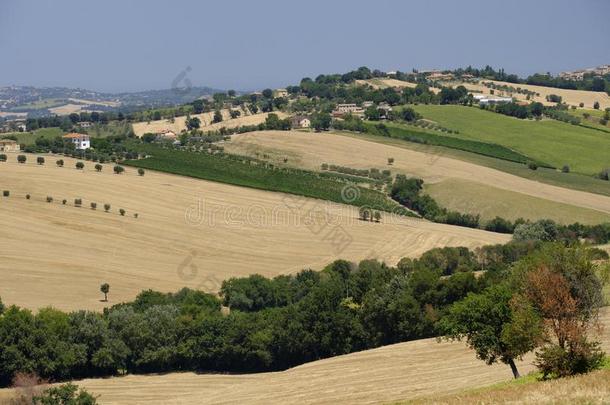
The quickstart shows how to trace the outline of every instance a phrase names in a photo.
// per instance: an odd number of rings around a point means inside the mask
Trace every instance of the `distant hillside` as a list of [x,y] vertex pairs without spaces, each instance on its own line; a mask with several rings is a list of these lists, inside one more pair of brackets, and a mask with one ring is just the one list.
[[221,90],[208,87],[194,87],[174,89],[150,90],[137,92],[109,93],[99,92],[83,89],[76,89],[61,87],[40,88],[28,86],[9,86],[0,88],[0,118],[23,118],[26,113],[28,117],[39,117],[51,115],[67,115],[74,112],[87,111],[110,111],[114,110],[131,111],[137,109],[141,109],[172,106],[187,103],[202,97],[207,97]]

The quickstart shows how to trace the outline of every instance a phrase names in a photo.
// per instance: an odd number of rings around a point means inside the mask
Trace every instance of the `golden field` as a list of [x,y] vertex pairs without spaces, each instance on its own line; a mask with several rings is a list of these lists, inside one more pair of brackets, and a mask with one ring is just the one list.
[[[479,230],[433,223],[411,218],[384,216],[381,223],[359,222],[356,208],[327,202],[148,171],[142,177],[129,167],[123,175],[112,174],[112,165],[105,165],[102,173],[95,172],[92,162],[86,162],[84,171],[75,170],[75,160],[63,157],[66,167],[55,167],[55,157],[47,156],[45,166],[35,165],[36,155],[28,155],[28,164],[17,164],[15,155],[11,154],[7,163],[0,163],[0,190],[10,190],[10,197],[0,197],[0,220],[3,232],[0,266],[4,278],[0,286],[0,296],[5,304],[14,304],[33,309],[50,305],[63,310],[89,309],[102,310],[105,306],[132,299],[142,290],[153,289],[167,292],[189,287],[216,293],[223,279],[258,273],[268,277],[295,272],[305,268],[319,269],[339,257],[355,261],[375,257],[394,265],[403,256],[416,256],[436,246],[475,246],[505,242],[511,237]],[[110,283],[109,303],[100,302],[99,284]],[[324,218],[325,227],[311,226],[311,216]],[[83,207],[72,206],[75,198],[83,199]],[[108,214],[102,209],[105,202],[112,205]],[[97,210],[90,209],[90,202],[97,202]],[[119,216],[119,208],[126,209],[126,216]],[[46,196],[54,197],[52,203],[46,203]]]

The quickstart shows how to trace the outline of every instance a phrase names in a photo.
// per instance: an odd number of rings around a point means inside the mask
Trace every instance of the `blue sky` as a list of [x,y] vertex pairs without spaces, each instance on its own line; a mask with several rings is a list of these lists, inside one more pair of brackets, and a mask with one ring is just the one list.
[[80,87],[103,91],[128,91],[169,88],[181,71],[190,66],[189,79],[193,84],[227,89],[250,90],[298,83],[302,77],[350,70],[363,65],[385,70],[490,65],[523,75],[538,72],[553,72],[610,63],[610,0],[567,1],[563,0],[459,1],[368,1],[352,0],[266,1],[192,1],[188,0],[154,1],[106,0],[99,2],[76,0],[0,0],[0,85],[23,85]]

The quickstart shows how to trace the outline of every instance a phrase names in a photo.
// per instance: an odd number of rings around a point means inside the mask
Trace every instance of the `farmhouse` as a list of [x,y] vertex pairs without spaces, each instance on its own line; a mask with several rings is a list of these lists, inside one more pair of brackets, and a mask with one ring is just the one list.
[[76,133],[70,133],[63,136],[63,139],[67,140],[73,143],[74,144],[76,149],[78,150],[82,150],[89,149],[90,147],[90,139],[89,135]]
[[9,139],[0,139],[0,152],[16,152],[20,151],[20,146],[15,140]]
[[175,132],[168,129],[164,129],[156,133],[156,139],[160,141],[163,140],[169,140],[174,141],[178,138]]
[[294,116],[291,121],[293,129],[294,128],[310,128],[311,124],[311,122],[309,118],[305,116]]
[[360,115],[364,114],[364,110],[360,107],[355,104],[337,104],[336,108],[332,111],[332,115],[335,117],[342,117],[347,114]]
[[16,127],[17,131],[21,132],[25,132],[27,131],[27,127],[25,123],[23,122],[21,122],[16,125]]
[[88,128],[92,126],[92,123],[88,121],[83,121],[78,124],[81,128]]
[[288,93],[289,94],[287,90],[283,88],[278,89],[274,90],[274,97],[288,97]]
[[475,94],[474,96],[473,94],[473,99],[479,102],[480,105],[486,105],[505,104],[513,102],[513,98],[509,97],[492,96],[480,94]]

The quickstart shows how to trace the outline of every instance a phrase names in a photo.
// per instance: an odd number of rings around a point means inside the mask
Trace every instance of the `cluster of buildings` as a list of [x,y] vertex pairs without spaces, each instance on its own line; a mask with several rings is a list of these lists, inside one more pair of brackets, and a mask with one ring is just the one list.
[[597,67],[578,70],[572,71],[561,72],[558,76],[564,79],[570,80],[574,80],[578,81],[583,80],[585,75],[602,76],[610,73],[610,65],[602,65]]
[[[364,101],[361,106],[354,104],[338,104],[332,112],[332,116],[336,118],[342,118],[349,114],[359,117],[363,117],[366,109],[375,105],[373,101]],[[392,111],[392,107],[388,103],[382,102],[377,105],[377,109],[384,113]]]
[[505,97],[489,95],[479,94],[474,94],[473,99],[477,101],[481,105],[488,105],[507,104],[513,102],[512,97]]

